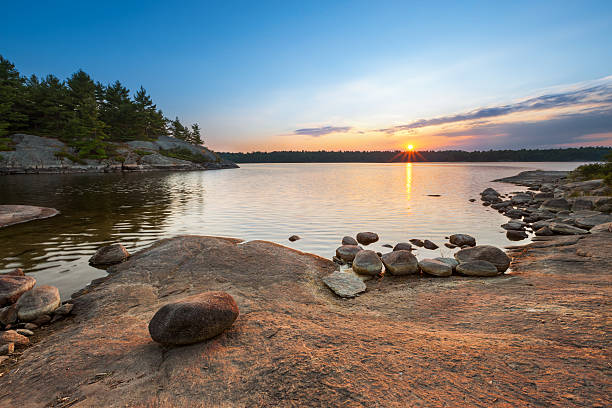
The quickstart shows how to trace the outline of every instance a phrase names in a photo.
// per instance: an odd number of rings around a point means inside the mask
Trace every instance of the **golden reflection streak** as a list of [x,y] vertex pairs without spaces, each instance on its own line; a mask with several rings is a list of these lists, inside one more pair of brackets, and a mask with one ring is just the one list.
[[407,162],[405,165],[406,169],[406,198],[409,202],[411,197],[412,181],[412,168],[413,164],[411,162]]

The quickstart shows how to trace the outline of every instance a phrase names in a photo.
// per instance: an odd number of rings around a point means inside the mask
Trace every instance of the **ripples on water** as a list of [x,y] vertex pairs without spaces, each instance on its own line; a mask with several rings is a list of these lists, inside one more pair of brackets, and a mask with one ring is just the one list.
[[[156,240],[181,234],[215,235],[268,240],[330,258],[344,235],[354,235],[360,231],[375,231],[381,236],[381,240],[369,247],[386,253],[381,244],[405,241],[411,238],[430,239],[442,247],[434,251],[419,248],[416,254],[418,258],[447,255],[453,252],[443,246],[444,237],[454,233],[466,233],[476,236],[478,243],[502,246],[509,244],[500,226],[507,218],[477,202],[469,203],[468,198],[476,198],[485,187],[492,186],[502,193],[518,190],[517,186],[489,181],[530,169],[566,170],[575,168],[579,163],[464,163],[442,164],[429,163],[407,164],[342,163],[338,164],[248,164],[239,169],[197,172],[163,172],[120,174],[26,175],[5,176],[0,179],[0,203],[37,205],[58,208],[62,214],[54,218],[17,225],[0,230],[0,271],[7,271],[18,266],[35,277],[40,284],[51,284],[59,287],[64,298],[106,272],[88,266],[87,260],[99,246],[120,241],[132,252],[144,248]],[[293,234],[301,236],[301,240],[291,243],[286,239]],[[441,197],[431,197],[427,195],[440,193]]]

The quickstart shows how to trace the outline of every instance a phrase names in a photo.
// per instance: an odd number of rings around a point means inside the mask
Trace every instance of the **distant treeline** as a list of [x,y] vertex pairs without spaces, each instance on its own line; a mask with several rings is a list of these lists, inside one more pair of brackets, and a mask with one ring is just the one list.
[[517,162],[564,161],[602,161],[612,148],[608,147],[580,147],[580,148],[546,149],[499,150],[479,151],[424,151],[408,153],[397,151],[286,151],[235,153],[219,153],[224,158],[239,163],[295,163],[318,162],[322,163],[343,162],[377,162],[381,163],[394,162]]
[[188,127],[183,125],[178,118],[171,120],[165,117],[163,113],[154,103],[143,87],[133,94],[118,81],[108,84],[96,83],[85,71],[79,70],[64,81],[51,74],[39,79],[35,74],[27,78],[20,75],[12,63],[0,55],[0,145],[6,145],[11,141],[4,136],[20,132],[43,136],[56,137],[75,148],[80,157],[95,158],[105,158],[111,155],[113,146],[106,142],[121,142],[135,140],[153,140],[162,135],[170,135],[195,144],[203,144],[198,123]]

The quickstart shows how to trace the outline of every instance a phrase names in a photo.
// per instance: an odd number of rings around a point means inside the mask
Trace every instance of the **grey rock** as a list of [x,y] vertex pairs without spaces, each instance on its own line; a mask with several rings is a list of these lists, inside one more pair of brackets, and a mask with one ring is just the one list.
[[363,250],[357,253],[353,261],[352,268],[354,272],[364,275],[376,275],[381,273],[383,265],[381,260],[375,252],[370,250]]
[[111,265],[119,263],[125,261],[130,255],[124,246],[120,244],[114,244],[100,247],[93,256],[89,260],[90,265]]
[[589,191],[605,187],[604,179],[594,179],[596,180],[591,180],[576,182],[567,183],[560,186],[564,190],[571,190],[579,192]]
[[567,235],[577,235],[588,234],[590,231],[580,228],[574,226],[562,223],[553,222],[549,226],[550,230],[556,234]]
[[572,209],[575,211],[580,210],[591,210],[594,208],[594,204],[592,200],[587,200],[578,198],[573,201],[572,205]]
[[482,197],[483,196],[500,196],[500,193],[498,192],[494,189],[490,187],[488,187],[480,193]]
[[[0,345],[0,356],[6,356],[14,353],[15,348],[15,344],[11,342],[6,344]],[[0,364],[1,362],[3,360],[0,360]]]
[[364,250],[360,246],[354,245],[342,245],[336,249],[336,256],[346,262],[352,262],[359,251]]
[[22,295],[18,300],[16,304],[19,320],[24,321],[32,321],[43,315],[51,313],[59,307],[60,303],[60,297],[58,289],[55,286],[43,285],[42,286],[38,286]]
[[21,335],[28,337],[30,337],[34,335],[34,331],[33,333],[31,330],[25,329],[17,329],[16,332]]
[[6,326],[7,325],[15,323],[17,320],[17,309],[15,305],[10,305],[0,309],[0,323]]
[[344,272],[336,271],[322,278],[323,282],[337,295],[344,298],[352,298],[365,291],[366,287],[365,283],[353,274]]
[[39,316],[32,321],[31,323],[35,324],[38,326],[42,326],[50,322],[51,322],[52,318],[47,314],[42,314],[44,315]]
[[600,214],[594,215],[584,217],[576,218],[574,223],[577,227],[586,229],[590,229],[597,225],[612,222],[612,215],[606,214]]
[[431,250],[435,250],[436,249],[440,247],[431,241],[429,240],[424,240],[423,243],[424,248]]
[[35,285],[36,281],[32,276],[19,276],[4,274],[0,276],[0,306],[2,306],[16,302],[21,295],[29,290]]
[[473,261],[461,263],[457,266],[457,272],[463,275],[470,276],[486,277],[495,276],[500,274],[500,272],[496,266],[488,261],[482,260],[475,260]]
[[65,316],[70,314],[71,313],[74,306],[72,303],[66,303],[62,305],[54,311],[54,314],[57,315]]
[[539,202],[544,201],[548,199],[554,198],[554,194],[551,192],[541,192],[534,195],[533,200]]
[[546,210],[557,212],[565,210],[569,210],[570,206],[569,202],[564,198],[552,198],[554,199],[549,199],[543,202],[540,208]]
[[342,245],[352,245],[357,246],[359,243],[354,238],[349,236],[345,236],[342,240]]
[[418,262],[416,257],[408,250],[401,250],[401,249],[382,255],[382,261],[386,270],[393,275],[401,275],[416,274],[418,271]]
[[406,250],[410,251],[413,249],[411,244],[409,243],[401,242],[397,244],[396,244],[392,251]]
[[465,246],[463,245],[475,246],[476,242],[475,238],[467,234],[454,234],[449,237],[449,239],[450,243],[455,245],[458,246]]
[[423,247],[424,245],[423,241],[419,239],[409,239],[410,243],[419,247]]
[[430,259],[424,259],[420,261],[419,260],[418,264],[420,268],[423,272],[433,276],[444,277],[450,276],[452,273],[452,267],[446,263],[438,260]]
[[532,196],[530,194],[522,193],[520,194],[514,195],[511,200],[511,203],[514,205],[524,204],[528,203],[532,200]]
[[372,232],[361,232],[357,234],[356,238],[358,242],[359,243],[363,245],[368,245],[372,243],[376,242],[380,239],[379,238],[377,234]]
[[497,203],[492,204],[490,208],[499,209],[497,210],[501,209],[506,208],[512,205],[511,201],[507,200],[509,201],[504,201]]
[[479,260],[487,261],[495,265],[499,272],[505,272],[508,268],[510,264],[510,259],[504,251],[496,247],[488,245],[481,245],[470,248],[463,249],[454,254],[455,259],[461,264],[467,262]]
[[452,249],[457,248],[457,245],[455,245],[451,243],[444,243],[444,244],[447,248]]
[[525,228],[526,223],[518,221],[511,221],[509,222],[501,225],[502,228],[506,230],[523,231]]
[[507,238],[512,241],[519,241],[528,238],[528,234],[523,231],[517,230],[508,230],[506,233]]
[[554,235],[554,232],[547,226],[543,226],[535,231],[535,235],[538,236],[550,236]]
[[591,233],[595,233],[612,232],[612,222],[607,223],[601,224],[595,226],[591,229]]
[[336,256],[333,256],[332,259],[333,262],[339,265],[345,265],[346,263],[345,261],[340,258]]
[[166,304],[157,311],[149,323],[149,332],[153,340],[161,344],[180,345],[192,344],[206,340],[216,336],[232,326],[239,314],[239,309],[232,296],[224,292],[207,292],[188,297],[176,302]]
[[450,266],[453,272],[455,272],[456,268],[458,265],[459,264],[457,260],[453,258],[443,257],[438,257],[433,259],[445,263]]

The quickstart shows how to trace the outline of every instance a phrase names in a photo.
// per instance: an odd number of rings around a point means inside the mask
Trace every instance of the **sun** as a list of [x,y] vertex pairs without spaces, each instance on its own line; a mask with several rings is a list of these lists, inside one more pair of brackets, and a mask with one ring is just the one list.
[[412,144],[408,144],[407,146],[406,144],[406,150],[408,151],[412,151],[414,150],[414,146]]

